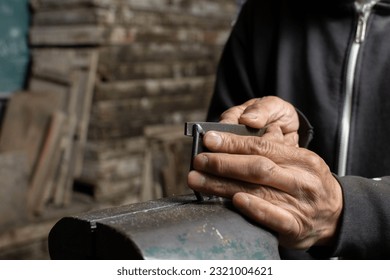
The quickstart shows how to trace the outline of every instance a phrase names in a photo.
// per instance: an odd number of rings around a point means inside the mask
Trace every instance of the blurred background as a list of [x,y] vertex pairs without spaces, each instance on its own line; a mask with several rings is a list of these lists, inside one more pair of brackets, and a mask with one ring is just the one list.
[[192,139],[184,136],[184,122],[189,121],[204,121],[213,88],[217,63],[237,13],[239,1],[230,0],[0,0],[0,174],[0,259],[48,259],[47,236],[51,228],[61,217],[91,210],[111,207],[191,192],[186,185],[186,175],[188,171]]

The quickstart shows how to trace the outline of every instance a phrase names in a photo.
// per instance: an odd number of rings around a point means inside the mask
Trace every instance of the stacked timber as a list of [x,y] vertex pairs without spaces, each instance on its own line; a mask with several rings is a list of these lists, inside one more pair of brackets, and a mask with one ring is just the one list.
[[[38,216],[42,214],[48,204],[63,207],[70,204],[72,197],[74,180],[82,173],[84,152],[86,143],[94,81],[96,74],[97,58],[96,53],[90,50],[76,53],[72,51],[50,52],[39,50],[34,52],[34,60],[29,83],[29,91],[14,93],[9,100],[3,122],[0,138],[0,154],[6,153],[23,152],[27,158],[27,182],[28,186],[25,204],[28,210],[28,216]],[[61,63],[56,62],[61,59]]]
[[[62,75],[50,75],[63,71],[63,64],[74,64],[87,53],[96,55],[96,65],[82,66],[85,75],[94,73],[95,79],[91,78],[88,84],[93,83],[93,98],[90,104],[87,138],[82,145],[83,162],[80,173],[76,172],[77,182],[88,188],[97,200],[115,199],[129,193],[137,201],[150,199],[160,195],[179,194],[187,189],[169,191],[164,185],[182,184],[183,171],[188,172],[188,159],[179,160],[178,154],[190,154],[189,140],[183,134],[185,121],[203,120],[213,87],[216,65],[230,29],[232,19],[236,11],[236,1],[215,0],[31,0],[33,14],[30,38],[33,49],[33,63],[42,65],[32,73],[32,86],[35,82],[34,90],[50,89],[41,81],[52,83],[62,79]],[[152,163],[164,158],[161,162],[170,162],[163,167]],[[163,189],[145,191],[152,185]],[[44,67],[51,71],[42,71]]]

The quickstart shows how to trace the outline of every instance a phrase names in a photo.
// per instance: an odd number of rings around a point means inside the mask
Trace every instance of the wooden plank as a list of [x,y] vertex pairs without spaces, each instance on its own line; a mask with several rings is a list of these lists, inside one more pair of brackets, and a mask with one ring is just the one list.
[[[161,26],[173,28],[182,27],[188,28],[195,27],[200,29],[213,30],[230,30],[232,17],[230,16],[225,19],[210,17],[205,21],[203,17],[199,17],[188,13],[165,13],[148,10],[136,9],[122,3],[116,3],[115,0],[109,0],[109,6],[104,7],[100,5],[84,5],[81,3],[73,5],[53,6],[46,5],[46,7],[42,7],[35,9],[32,20],[34,25],[87,25],[98,24],[111,25],[120,23],[121,26],[131,27],[148,26]],[[60,2],[65,3],[65,1]]]
[[139,152],[131,155],[127,155],[110,159],[106,159],[101,161],[86,161],[84,165],[82,173],[80,177],[84,180],[91,182],[98,182],[101,180],[124,180],[131,177],[138,176],[142,175],[142,167],[144,156],[142,153]]
[[41,200],[39,202],[36,208],[37,208],[36,212],[40,215],[44,214],[44,210],[48,210],[45,208],[52,203],[54,198],[55,192],[57,185],[56,186],[57,179],[59,175],[59,168],[62,157],[63,151],[60,141],[58,141],[57,146],[57,148],[53,155],[51,159],[52,163],[48,169],[47,174],[46,183]]
[[147,139],[147,140],[154,139],[177,139],[184,138],[184,125],[170,124],[172,125],[162,125],[146,126],[144,129],[144,134]]
[[119,0],[30,0],[30,3],[33,9],[52,8],[57,8],[66,7],[68,8],[74,6],[104,6],[106,7]]
[[117,22],[121,22],[125,26],[143,26],[147,25],[156,26],[164,26],[168,27],[177,28],[178,26],[187,28],[190,27],[195,27],[203,29],[212,30],[230,30],[231,26],[231,21],[232,17],[230,15],[228,18],[224,19],[212,17],[208,17],[206,21],[204,18],[189,14],[188,12],[182,13],[167,13],[157,12],[153,10],[146,10],[136,9],[127,5],[122,5],[121,8],[122,13],[119,15],[117,15]]
[[91,62],[91,55],[94,51],[94,49],[84,48],[67,48],[63,49],[55,48],[40,48],[32,50],[32,75],[44,78],[45,77],[50,80],[66,80],[68,84],[71,82],[71,74],[75,68],[82,68],[89,69]]
[[99,26],[87,26],[56,26],[46,27],[48,26],[41,27],[37,26],[30,29],[30,44],[33,46],[40,46],[44,45],[49,46],[69,46],[92,45],[98,45],[104,43],[106,40],[107,35],[107,31],[105,27]]
[[115,26],[111,27],[106,35],[107,42],[114,44],[128,44],[136,42],[141,43],[146,43],[151,42],[158,43],[167,42],[175,44],[186,43],[205,45],[215,45],[222,46],[227,40],[229,33],[226,29],[222,30],[216,30],[202,29],[195,27],[189,27],[183,28],[180,26],[173,27],[157,26],[146,24],[142,26]]
[[104,81],[126,81],[146,79],[178,79],[179,81],[184,78],[193,77],[202,77],[214,75],[216,68],[216,64],[208,59],[201,59],[197,60],[191,60],[179,61],[175,60],[167,62],[160,62],[156,61],[152,62],[124,63],[118,61],[107,64],[99,64],[99,74]]
[[140,201],[145,202],[143,201],[148,201],[162,197],[162,191],[161,186],[157,186],[155,185],[155,181],[153,179],[153,165],[152,160],[153,154],[152,156],[153,151],[149,148],[150,149],[145,150],[145,155],[143,167],[142,186],[140,194]]
[[84,80],[85,81],[84,86],[80,88],[79,97],[79,106],[77,115],[79,121],[76,128],[75,146],[74,151],[75,155],[74,170],[74,177],[80,176],[83,164],[84,152],[87,141],[88,132],[88,128],[90,121],[90,114],[92,106],[96,79],[96,75],[99,57],[97,51],[92,51],[90,54],[90,60],[89,64],[87,68],[88,70],[86,76]]
[[203,19],[214,19],[225,20],[230,24],[233,16],[236,14],[237,8],[235,1],[215,0],[211,2],[208,0],[203,0],[191,1],[188,3],[184,4],[180,1],[155,0],[151,1],[143,0],[129,0],[125,1],[117,0],[29,0],[34,10],[53,8],[68,8],[84,6],[95,7],[93,6],[108,7],[106,8],[118,6],[119,2],[124,8],[128,8],[137,11],[150,11],[167,14],[180,14],[185,13],[191,16],[199,17]]
[[[54,90],[66,92],[68,97],[66,110],[69,115],[73,115],[77,120],[73,138],[74,138],[72,150],[74,163],[71,163],[74,168],[74,176],[77,177],[81,173],[84,146],[87,140],[87,133],[93,96],[98,60],[98,52],[93,49],[50,49],[36,50],[32,53],[34,58],[33,77],[31,87],[40,89],[44,88]],[[62,85],[60,81],[66,81],[67,85]]]
[[0,154],[0,178],[2,178],[0,182],[0,232],[2,232],[13,226],[19,225],[27,221],[28,213],[26,206],[26,198],[29,175],[28,161],[25,153],[21,152],[8,152]]
[[[46,240],[50,231],[56,222],[62,217],[93,210],[102,207],[102,206],[94,202],[87,195],[77,194],[69,207],[65,208],[57,208],[50,205],[47,206],[47,210],[42,216],[26,222],[26,221],[4,231],[0,232],[0,251],[2,252],[30,244],[38,240]],[[111,207],[115,205],[107,203],[105,207]]]
[[[54,203],[59,206],[63,206],[63,198],[66,192],[70,188],[66,185],[73,182],[73,175],[71,171],[73,168],[70,158],[72,154],[76,127],[76,121],[78,117],[76,114],[79,103],[80,86],[83,82],[83,78],[80,74],[80,70],[69,72],[69,85],[63,85],[43,79],[39,80],[35,78],[31,83],[30,87],[37,89],[47,88],[53,91],[59,91],[66,96],[66,104],[64,110],[66,117],[63,122],[63,131],[58,142],[58,147],[61,152],[56,154],[52,153],[48,156],[47,162],[50,160],[58,160],[59,162],[52,163],[56,167],[50,172],[56,174],[56,178],[51,177],[47,178],[49,174],[43,174],[37,178],[33,185],[30,206],[34,214],[38,215],[42,214],[46,203],[52,198]],[[37,202],[37,196],[43,198]],[[43,169],[45,170],[49,167],[47,166]]]
[[31,76],[43,80],[47,80],[52,82],[57,83],[63,84],[67,86],[71,83],[71,76],[73,53],[68,51],[63,51],[61,52],[50,49],[40,49],[32,51],[32,72]]
[[57,179],[55,183],[56,188],[55,190],[54,197],[53,201],[54,205],[61,207],[64,206],[64,200],[65,194],[68,189],[67,184],[69,176],[73,179],[71,160],[73,139],[75,128],[76,121],[74,117],[68,116],[66,123],[66,127],[65,132],[62,138],[61,146],[63,151],[59,168],[59,171]]
[[[72,72],[73,83],[70,89],[68,108],[68,122],[67,131],[64,136],[64,150],[58,180],[56,183],[57,186],[54,198],[54,204],[58,206],[65,206],[70,203],[71,195],[73,188],[73,181],[76,176],[76,170],[79,174],[81,171],[83,155],[81,150],[82,146],[86,140],[86,136],[80,134],[87,132],[80,129],[85,127],[84,122],[87,120],[84,111],[87,106],[86,102],[91,102],[92,96],[94,77],[95,71],[88,75],[84,70],[76,69]],[[93,82],[87,81],[88,78],[92,78]]]
[[206,92],[212,92],[214,85],[215,76],[204,76],[200,77],[190,77],[178,79],[147,79],[124,81],[98,82],[96,84],[96,88],[94,98],[94,102],[114,100],[122,100],[126,99],[146,97],[175,95],[183,93],[187,93],[195,95]]
[[0,250],[0,260],[49,260],[50,258],[48,251],[47,239],[40,239],[38,240],[34,240],[30,243],[5,249],[6,250]]
[[85,154],[84,159],[91,162],[102,161],[128,156],[130,157],[135,154],[140,153],[142,154],[146,147],[146,143],[145,138],[141,136],[142,137],[136,137],[116,140],[102,141],[87,141],[85,148]]
[[37,167],[31,181],[29,188],[27,204],[31,213],[35,215],[39,215],[43,212],[45,205],[48,201],[52,186],[51,181],[55,173],[56,167],[58,166],[58,162],[54,162],[56,151],[58,151],[64,122],[66,118],[65,114],[61,112],[54,112],[44,145],[44,146],[39,159]]
[[141,120],[128,120],[124,117],[114,123],[112,122],[108,122],[104,124],[91,120],[88,132],[88,137],[89,141],[120,141],[127,138],[139,137],[143,135],[145,126],[163,124],[171,124],[178,123],[182,124],[187,121],[197,121],[206,119],[206,110],[198,109],[196,110],[170,112],[170,114],[154,116],[150,115]]
[[211,18],[215,18],[224,19],[229,18],[236,13],[237,10],[236,1],[216,0],[212,1],[206,0],[189,1],[184,3],[183,5],[183,1],[178,1],[156,0],[151,1],[143,0],[127,0],[126,2],[128,6],[136,10],[143,10],[167,13],[184,13],[204,18],[205,19]]
[[99,50],[100,63],[105,64],[115,61],[119,61],[123,63],[145,62],[148,61],[152,62],[155,61],[168,62],[174,60],[199,59],[203,59],[207,58],[211,60],[217,61],[220,55],[221,49],[220,47],[214,47],[199,43],[190,43],[156,42],[150,41],[152,42],[134,42],[130,44],[109,45],[101,46]]
[[206,93],[199,92],[198,96],[189,93],[187,94],[178,94],[175,96],[159,96],[139,98],[135,98],[124,100],[104,101],[94,102],[91,113],[91,123],[108,124],[129,120],[136,121],[134,120],[152,119],[156,116],[148,116],[152,114],[158,115],[161,120],[163,119],[166,114],[172,113],[178,110],[183,111],[198,110],[196,109],[206,108],[205,104],[205,100],[207,97]]
[[41,239],[45,239],[51,229],[58,220],[58,219],[53,220],[40,223],[28,224],[24,226],[16,227],[2,233],[0,233],[0,250],[4,250],[13,247],[28,244],[36,240]]
[[6,113],[3,121],[3,125],[0,137],[0,152],[15,151],[24,151],[27,153],[30,171],[33,172],[39,154],[42,147],[43,140],[46,134],[46,130],[49,124],[52,113],[62,108],[63,95],[50,92],[20,92],[12,96],[7,107]]
[[179,30],[166,28],[147,27],[143,26],[139,27],[115,26],[105,26],[99,25],[87,24],[85,25],[65,25],[45,26],[33,26],[30,31],[30,44],[34,46],[78,46],[82,45],[123,44],[127,45],[136,42],[140,44],[150,44],[151,41],[155,44],[172,45],[182,51],[188,56],[191,55],[180,44],[185,44],[188,48],[190,44],[198,45],[199,49],[203,46],[210,48],[211,44],[212,45],[221,47],[226,42],[229,32],[225,30],[200,30],[192,28]]
[[[59,109],[65,112],[69,97],[68,94],[69,85],[67,84],[60,83],[51,81],[44,79],[32,77],[31,78],[29,82],[29,91],[33,92],[35,95],[38,94],[43,94],[45,93],[51,95],[57,95],[60,100],[60,106],[53,109]],[[45,104],[50,107],[51,102],[48,102],[46,98]]]
[[35,26],[65,25],[82,25],[113,24],[115,21],[115,10],[98,7],[84,7],[78,6],[74,8],[61,8],[46,10],[36,10],[33,15],[32,20],[32,25]]
[[138,122],[131,122],[126,124],[118,125],[114,126],[110,124],[108,125],[93,124],[91,123],[89,127],[88,134],[88,139],[92,141],[104,141],[121,140],[129,138],[138,137],[142,136],[144,126],[150,124],[154,124],[158,123],[157,118],[154,122],[146,121],[142,123]]
[[125,180],[114,181],[112,180],[102,180],[93,185],[93,196],[95,200],[100,202],[107,201],[115,199],[122,199],[126,197],[133,196],[139,203],[139,195],[141,184],[141,177],[132,177],[134,178],[129,178]]
[[[31,81],[30,86],[35,89],[50,89],[53,91],[60,91],[67,96],[65,111],[67,115],[65,131],[61,141],[62,152],[60,156],[60,165],[57,170],[57,180],[51,183],[54,187],[53,201],[54,205],[62,207],[69,203],[72,191],[73,179],[81,173],[83,158],[83,152],[87,136],[87,132],[89,120],[89,116],[93,95],[98,59],[98,53],[93,50],[72,50],[51,49],[47,50],[34,52],[34,57],[38,62],[33,71],[34,77]],[[60,83],[65,80],[66,84]]]
[[35,58],[34,63],[40,65],[38,68],[56,69],[61,69],[65,68],[68,71],[74,67],[78,68],[87,67],[89,66],[91,57],[90,58],[91,52],[95,51],[95,47],[87,48],[83,47],[71,48],[48,47],[46,48],[36,48],[32,49],[32,56]]

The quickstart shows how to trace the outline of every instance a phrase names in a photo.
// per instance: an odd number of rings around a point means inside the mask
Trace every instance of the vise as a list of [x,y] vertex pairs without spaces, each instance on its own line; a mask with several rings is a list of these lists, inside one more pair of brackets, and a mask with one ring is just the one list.
[[[217,259],[280,259],[277,239],[273,233],[248,220],[236,211],[230,200],[217,197],[204,197],[200,194],[171,197],[107,209],[94,211],[70,217],[64,217],[56,223],[49,233],[49,252],[52,259],[153,259],[204,259],[208,260]],[[195,136],[195,133],[202,132],[194,138],[193,151],[193,157],[201,150],[201,135],[208,130],[219,130],[226,131],[232,129],[240,134],[260,133],[248,131],[242,127],[199,123],[194,127],[195,123],[187,123],[185,130],[186,135]]]

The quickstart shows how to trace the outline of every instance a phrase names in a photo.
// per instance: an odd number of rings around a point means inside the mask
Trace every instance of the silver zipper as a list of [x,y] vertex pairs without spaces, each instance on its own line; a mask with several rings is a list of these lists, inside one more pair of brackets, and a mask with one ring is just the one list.
[[345,176],[346,174],[347,156],[349,145],[350,130],[352,114],[352,103],[356,70],[356,65],[361,46],[365,39],[366,35],[368,19],[371,13],[372,9],[379,0],[376,0],[363,4],[356,2],[355,7],[358,14],[358,21],[357,23],[355,37],[351,48],[347,66],[345,98],[341,126],[341,136],[339,153],[338,164],[338,176]]

